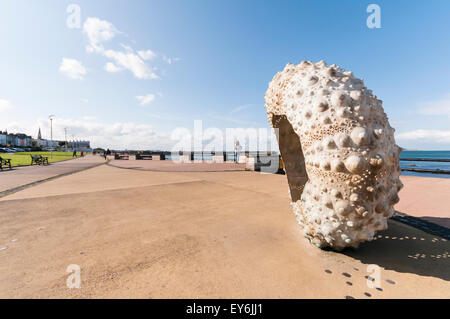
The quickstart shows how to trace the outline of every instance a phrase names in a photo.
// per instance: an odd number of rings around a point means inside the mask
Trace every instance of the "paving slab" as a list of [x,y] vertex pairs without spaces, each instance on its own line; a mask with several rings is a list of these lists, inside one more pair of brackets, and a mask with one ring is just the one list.
[[218,163],[203,161],[185,163],[169,160],[135,160],[132,159],[128,160],[112,160],[107,164],[115,167],[132,169],[168,172],[209,172],[232,171],[245,171],[245,163],[236,163],[232,162]]
[[87,156],[80,158],[43,165],[24,166],[14,167],[12,170],[4,169],[0,171],[0,196],[5,192],[13,189],[65,174],[76,172],[104,163],[105,159],[100,156],[87,155]]
[[401,180],[405,186],[399,193],[400,201],[395,207],[395,209],[408,215],[420,218],[445,227],[450,228],[450,179],[446,178],[436,178],[409,176],[401,176]]
[[[110,166],[101,166],[53,180],[5,197],[0,203],[0,247],[9,247],[0,253],[0,297],[7,298],[310,298],[450,298],[449,241],[395,221],[389,221],[389,229],[378,234],[373,242],[363,244],[359,249],[337,252],[320,250],[304,239],[290,207],[285,176],[262,174],[255,172],[235,172],[169,173],[118,169]],[[67,289],[67,266],[80,265],[82,282],[81,289]],[[373,265],[379,265],[380,289],[368,287],[374,272]]]

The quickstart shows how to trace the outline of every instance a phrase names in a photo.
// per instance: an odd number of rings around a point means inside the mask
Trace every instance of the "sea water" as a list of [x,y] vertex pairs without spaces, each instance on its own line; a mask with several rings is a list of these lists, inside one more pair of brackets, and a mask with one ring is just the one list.
[[[404,169],[405,168],[419,169],[440,170],[450,171],[450,162],[415,161],[400,161],[400,167]],[[450,159],[450,151],[413,151],[405,150],[399,154],[400,159],[405,158],[430,159]],[[405,171],[401,171],[402,175],[427,177],[444,178],[450,178],[450,174],[438,174],[417,172]],[[206,160],[204,161],[212,160],[212,155],[207,153],[202,154],[200,153],[194,153],[194,160]],[[279,154],[275,153],[271,156],[261,154],[260,160],[265,163],[270,161],[272,159],[277,160]],[[174,153],[175,154],[166,155],[166,160],[178,160],[178,154]],[[227,158],[230,162],[234,160],[234,152],[227,152]],[[250,156],[257,156],[254,151]],[[239,154],[243,155],[244,153]]]
[[[450,171],[450,162],[443,162],[421,161],[400,161],[400,167],[403,168],[421,169],[440,170]],[[450,159],[450,151],[413,151],[405,150],[400,153],[399,157],[400,159],[405,158],[430,159]],[[401,172],[402,175],[417,176],[433,177],[440,178],[450,178],[450,174],[440,174],[426,173],[406,171]]]

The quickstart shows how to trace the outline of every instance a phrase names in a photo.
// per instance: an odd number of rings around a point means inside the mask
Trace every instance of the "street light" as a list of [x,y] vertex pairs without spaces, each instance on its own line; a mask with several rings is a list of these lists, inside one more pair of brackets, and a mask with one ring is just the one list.
[[64,128],[65,134],[65,152],[67,152],[67,145],[68,147],[67,142],[67,127]]
[[52,146],[51,151],[51,158],[52,160],[53,140],[53,132],[52,127],[53,117],[54,119],[55,115],[49,115],[49,117],[51,125],[51,148]]
[[72,145],[73,149],[76,153],[76,148],[75,137],[72,133],[72,140],[73,138]]

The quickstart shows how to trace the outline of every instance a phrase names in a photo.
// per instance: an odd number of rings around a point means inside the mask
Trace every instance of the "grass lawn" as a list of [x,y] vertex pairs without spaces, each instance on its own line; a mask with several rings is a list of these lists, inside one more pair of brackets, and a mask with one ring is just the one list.
[[[0,153],[0,157],[7,159],[11,159],[12,166],[31,165],[31,158],[30,154],[35,155],[41,155],[48,158],[50,162],[56,162],[65,160],[72,159],[72,152],[68,152],[54,151],[51,157],[51,152],[19,152],[11,154]],[[76,156],[80,156],[80,152],[78,152]]]

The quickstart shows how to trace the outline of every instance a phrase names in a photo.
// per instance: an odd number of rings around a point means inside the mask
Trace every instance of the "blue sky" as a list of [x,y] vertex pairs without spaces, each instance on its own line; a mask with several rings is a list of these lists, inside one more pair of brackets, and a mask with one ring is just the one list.
[[[178,127],[193,128],[194,120],[203,120],[203,128],[268,127],[264,106],[264,97],[269,80],[289,62],[299,64],[302,60],[325,61],[352,71],[381,99],[392,126],[396,128],[396,139],[400,146],[417,149],[450,149],[450,43],[447,35],[450,28],[450,2],[444,1],[219,1],[50,1],[2,0],[0,4],[0,37],[3,43],[0,54],[0,128],[36,135],[40,125],[44,136],[49,137],[48,114],[54,114],[54,138],[64,139],[64,127],[68,128],[69,138],[90,139],[93,145],[120,148],[169,148],[171,132]],[[369,29],[366,25],[367,7],[372,2],[381,7],[381,29]],[[69,15],[66,11],[70,4],[79,4],[81,21],[80,28],[69,28],[66,22]]]

